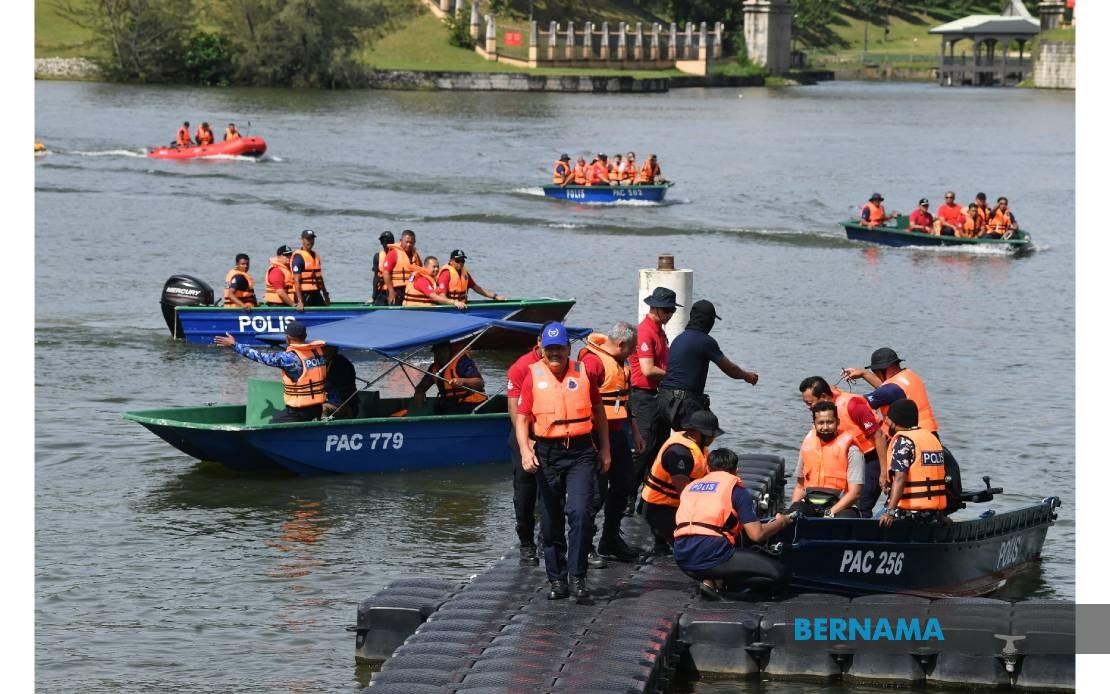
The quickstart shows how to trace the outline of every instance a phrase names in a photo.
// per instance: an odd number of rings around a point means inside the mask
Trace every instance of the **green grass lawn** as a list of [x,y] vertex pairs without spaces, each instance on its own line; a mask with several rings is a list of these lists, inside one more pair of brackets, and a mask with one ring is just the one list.
[[36,0],[35,5],[35,58],[58,57],[89,57],[93,52],[91,32],[76,25],[61,16],[52,0]]

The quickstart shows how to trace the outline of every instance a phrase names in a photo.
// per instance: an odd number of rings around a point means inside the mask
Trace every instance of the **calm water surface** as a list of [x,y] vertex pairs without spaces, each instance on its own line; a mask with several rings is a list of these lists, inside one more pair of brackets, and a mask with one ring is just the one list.
[[[1074,99],[1071,93],[846,83],[780,90],[680,90],[661,96],[194,90],[41,82],[36,85],[36,134],[53,152],[36,161],[36,652],[38,687],[87,691],[345,691],[367,677],[354,666],[350,634],[357,601],[399,576],[426,573],[460,576],[479,571],[513,542],[508,464],[455,472],[300,479],[240,477],[195,462],[118,415],[122,410],[244,400],[246,378],[276,375],[224,351],[171,342],[157,309],[161,284],[173,272],[189,271],[218,286],[238,251],[251,254],[257,281],[272,250],[313,227],[334,298],[365,299],[370,255],[380,230],[412,228],[425,255],[463,247],[481,284],[511,296],[575,296],[574,324],[600,326],[635,317],[637,270],[667,251],[696,272],[695,293],[715,301],[724,320],[713,331],[730,357],[761,375],[755,389],[713,371],[708,387],[731,447],[793,456],[809,424],[795,387],[804,376],[865,364],[873,348],[889,343],[925,378],[947,442],[961,460],[968,486],[987,473],[1008,492],[991,506],[1002,511],[1058,493],[1066,502],[1045,546],[1045,566],[1018,587],[1028,595],[1074,597]],[[965,203],[978,191],[1006,196],[1039,249],[1031,255],[873,248],[846,241],[837,224],[877,189],[891,208],[908,212],[922,195],[938,204],[948,187]],[[678,182],[666,206],[575,207],[536,196],[555,156],[587,150],[657,152],[665,175]],[[168,142],[185,118],[221,128],[229,119],[267,139],[271,149],[263,161],[158,162],[141,157],[142,147]],[[515,355],[480,354],[489,384]]]

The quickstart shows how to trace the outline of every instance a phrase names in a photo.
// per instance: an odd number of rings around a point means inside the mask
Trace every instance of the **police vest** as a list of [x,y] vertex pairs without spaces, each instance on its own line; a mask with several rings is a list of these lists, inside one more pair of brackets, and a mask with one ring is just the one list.
[[689,449],[693,457],[694,467],[690,475],[691,480],[700,479],[708,473],[707,462],[708,449],[700,447],[682,432],[674,432],[660,449],[644,483],[642,498],[646,503],[678,507],[680,498],[679,490],[674,486],[672,476],[663,466],[664,453],[673,445],[682,445]]
[[191,138],[189,132],[186,128],[182,127],[178,130],[176,141],[178,145],[188,146],[192,144]]
[[300,256],[303,261],[303,269],[299,274],[299,285],[302,292],[319,291],[322,286],[322,270],[320,258],[316,252],[299,249],[294,254],[295,257]]
[[396,289],[404,286],[410,277],[410,275],[423,265],[419,254],[414,247],[411,259],[399,244],[393,243],[388,246],[388,250],[395,250],[396,263],[392,269],[390,279],[392,286]]
[[[254,306],[257,305],[257,299],[254,291],[253,280],[248,274],[237,269],[233,269],[228,272],[225,281],[225,297],[233,295],[245,304]],[[232,281],[236,276],[240,276],[244,278],[249,287],[245,290],[232,289]]]
[[992,215],[988,223],[987,228],[988,233],[993,233],[1004,234],[1009,231],[1012,225],[1012,218],[1009,210],[1000,210],[996,209]]
[[607,165],[599,160],[598,160],[590,166],[590,183],[591,185],[609,182]]
[[812,428],[803,441],[800,452],[802,461],[802,484],[805,489],[815,488],[833,490],[843,493],[848,490],[848,449],[855,444],[853,437],[848,432],[840,432],[833,441],[826,443],[817,436]]
[[947,506],[947,488],[943,447],[935,435],[920,427],[897,432],[890,442],[888,453],[888,470],[892,461],[896,442],[901,436],[910,440],[914,443],[914,459],[908,470],[904,490],[898,504],[901,509],[918,511],[923,510],[944,511]]
[[887,216],[884,208],[881,204],[877,204],[869,201],[864,206],[864,208],[867,212],[867,217],[865,224],[874,226],[883,223]]
[[654,184],[655,179],[660,173],[660,169],[657,163],[655,163],[649,160],[641,168],[637,182],[641,184],[645,184],[649,185]]
[[[269,266],[266,275],[264,300],[269,304],[285,304],[277,293],[278,289],[283,289],[291,299],[294,293],[293,284],[294,277],[287,260],[280,256],[270,257]],[[283,286],[279,287],[274,287],[270,281],[270,270],[275,268],[279,269],[283,277]]]
[[697,481],[689,484],[681,493],[675,520],[674,538],[699,535],[704,536],[724,536],[734,545],[742,525],[732,503],[733,490],[737,487],[743,487],[741,479],[735,474],[720,470],[710,472]]
[[590,384],[584,368],[579,362],[569,360],[567,371],[562,381],[556,378],[545,361],[541,360],[529,365],[532,381],[532,413],[534,420],[532,431],[535,437],[541,439],[565,439],[589,434],[593,430],[592,411],[593,407],[590,396]]
[[449,274],[449,281],[446,294],[447,298],[466,302],[470,285],[470,276],[468,271],[464,267],[461,272],[453,266],[449,264],[445,269]]
[[[836,407],[841,430],[851,434],[856,444],[864,455],[876,450],[872,438],[873,434],[869,436],[856,424],[849,414],[848,405],[855,399],[859,399],[870,410],[870,406],[863,396],[833,389],[835,398],[834,402]],[[879,413],[871,410],[880,425],[884,417]]]
[[628,400],[630,396],[630,371],[627,363],[619,364],[613,356],[598,346],[606,341],[607,336],[597,333],[593,333],[588,336],[584,347],[580,351],[578,357],[580,361],[586,353],[592,353],[599,358],[604,368],[604,379],[599,388],[603,406],[604,406],[608,421],[628,419]]
[[327,374],[327,361],[323,353],[324,341],[313,341],[315,342],[287,346],[286,351],[294,354],[302,361],[302,375],[294,382],[283,370],[284,400],[287,407],[302,408],[322,404],[326,401],[325,385]]
[[623,169],[620,174],[620,178],[621,182],[635,182],[637,169],[636,162],[631,159],[626,161]]
[[[883,385],[892,383],[899,386],[903,391],[906,397],[914,402],[918,409],[918,425],[925,430],[932,432],[939,432],[939,426],[932,411],[925,387],[920,378],[912,371],[908,369],[904,369],[884,381]],[[886,415],[889,409],[889,404],[880,408],[881,412]]]
[[[478,404],[485,401],[487,397],[484,393],[474,392],[474,388],[469,390],[460,386],[449,384],[453,380],[459,378],[458,371],[458,363],[468,355],[464,353],[456,358],[440,375],[442,379],[436,381],[440,398],[462,403]],[[433,363],[432,371],[438,373],[443,368],[441,364]]]
[[421,267],[416,270],[410,277],[405,286],[403,306],[424,306],[435,305],[429,295],[416,288],[416,283],[417,278],[425,278],[430,284],[434,293],[436,286],[436,279],[431,273]]
[[557,185],[561,185],[571,177],[571,170],[567,163],[561,160],[560,160],[555,163],[553,174],[553,184]]

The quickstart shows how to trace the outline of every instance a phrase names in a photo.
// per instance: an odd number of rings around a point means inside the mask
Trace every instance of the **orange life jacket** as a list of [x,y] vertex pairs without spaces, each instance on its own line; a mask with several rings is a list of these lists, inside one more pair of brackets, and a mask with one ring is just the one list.
[[392,285],[395,289],[405,286],[408,280],[415,271],[423,265],[419,254],[414,247],[412,258],[408,256],[400,244],[394,243],[388,246],[388,250],[396,250],[396,255],[397,261],[391,272],[390,278]]
[[565,439],[590,434],[593,427],[589,380],[584,368],[578,361],[570,360],[562,382],[556,378],[545,361],[541,360],[530,365],[532,381],[532,413],[534,420],[532,431],[535,437],[541,439]]
[[1010,230],[1013,223],[1009,209],[1004,211],[997,209],[991,215],[987,227],[987,232],[990,233],[1004,234]]
[[899,508],[907,510],[944,510],[947,506],[947,484],[945,480],[944,454],[942,445],[935,435],[918,427],[897,432],[891,440],[891,444],[888,450],[888,469],[892,461],[897,439],[903,437],[910,439],[914,443],[915,457],[908,470],[904,491],[898,503]]
[[[918,409],[918,423],[920,427],[930,432],[939,432],[939,426],[933,414],[924,384],[917,374],[908,369],[902,369],[899,373],[886,379],[882,385],[894,383],[902,389],[906,397],[914,402]],[[889,405],[879,408],[885,417],[889,408]]]
[[[856,444],[864,455],[875,449],[874,441],[851,419],[848,409],[849,403],[854,399],[862,400],[864,405],[871,409],[864,396],[838,390],[834,388],[832,390],[841,430],[851,434]],[[880,424],[883,418],[881,414],[871,410]]]
[[557,185],[561,185],[571,177],[571,167],[564,161],[560,160],[555,163],[553,175],[553,184]]
[[869,226],[875,226],[881,224],[886,220],[887,216],[883,205],[869,201],[864,205],[863,209],[867,211],[867,220],[863,223]]
[[608,421],[628,419],[628,402],[630,395],[630,371],[627,363],[619,364],[614,357],[598,345],[603,344],[607,339],[605,335],[598,333],[593,333],[588,336],[584,346],[580,351],[578,356],[579,362],[587,352],[597,355],[604,367],[604,379],[599,390]]
[[[281,298],[277,293],[278,289],[283,289],[290,298],[294,297],[293,280],[293,274],[288,261],[282,256],[276,256],[269,259],[269,267],[266,274],[265,291],[264,300],[269,304],[284,304]],[[283,287],[275,287],[270,284],[270,270],[275,268],[281,270],[283,278]]]
[[[463,355],[458,356],[440,375],[443,380],[436,380],[440,398],[462,403],[478,404],[485,401],[488,397],[483,393],[478,393],[458,386],[450,385],[449,381],[459,378],[457,370],[458,363],[467,355],[464,351]],[[443,365],[433,363],[432,371],[438,374]]]
[[453,266],[449,264],[443,269],[449,272],[449,282],[446,294],[447,298],[467,302],[470,279],[469,273],[464,267],[461,273]]
[[623,164],[618,164],[614,162],[609,165],[608,173],[610,181],[619,181],[621,173],[621,168]]
[[177,131],[176,141],[178,145],[184,146],[188,146],[192,145],[192,141],[188,129],[183,126]]
[[415,287],[415,282],[418,277],[422,277],[427,279],[434,291],[436,287],[436,278],[427,270],[421,267],[414,271],[405,286],[404,297],[402,306],[426,306],[435,304],[429,296]]
[[589,185],[589,167],[585,165],[581,165],[576,164],[573,170],[573,183],[576,185]]
[[639,175],[636,182],[640,184],[650,185],[654,184],[656,177],[660,175],[660,169],[657,163],[649,159],[640,170]]
[[681,493],[675,520],[674,538],[697,535],[706,536],[724,536],[734,545],[741,528],[741,523],[733,507],[732,498],[733,490],[737,487],[743,487],[741,479],[735,474],[717,469],[708,473],[698,481],[690,483]]
[[224,141],[233,141],[241,138],[241,136],[237,129],[233,130],[229,128],[225,129]]
[[[245,304],[253,306],[257,306],[257,299],[254,290],[253,281],[249,274],[234,268],[228,272],[225,281],[225,299],[233,295]],[[249,288],[245,290],[232,290],[231,283],[236,276],[242,276],[246,281]]]
[[634,182],[636,178],[637,168],[636,163],[634,159],[626,160],[624,168],[620,176],[620,182]]
[[812,428],[803,441],[800,450],[803,469],[802,485],[805,489],[816,488],[834,490],[843,493],[848,490],[848,449],[855,443],[852,435],[841,430],[833,441],[826,443],[817,436]]
[[593,185],[609,182],[609,178],[607,165],[601,161],[597,159],[590,168],[590,184]]
[[284,400],[287,407],[301,408],[321,404],[326,401],[325,383],[327,374],[327,361],[323,353],[324,341],[315,341],[310,343],[288,345],[286,351],[295,354],[302,361],[302,374],[297,381],[293,382],[283,370],[282,377],[284,388]]
[[322,288],[322,270],[320,257],[316,252],[300,249],[294,252],[294,256],[300,256],[303,260],[304,266],[302,272],[299,273],[299,285],[302,292],[317,291]]
[[675,507],[679,506],[680,495],[669,472],[663,467],[663,456],[667,449],[674,445],[682,445],[688,448],[693,456],[694,468],[689,476],[691,480],[700,479],[708,473],[707,462],[708,449],[700,447],[682,432],[673,432],[659,451],[644,483],[642,497],[644,502]]
[[195,138],[198,145],[208,145],[213,143],[214,136],[211,130],[202,130],[199,127]]

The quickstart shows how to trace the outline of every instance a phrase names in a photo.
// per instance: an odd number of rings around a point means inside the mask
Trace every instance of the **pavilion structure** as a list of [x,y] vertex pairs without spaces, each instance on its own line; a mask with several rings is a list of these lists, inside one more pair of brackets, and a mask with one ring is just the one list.
[[[941,35],[939,77],[940,84],[945,86],[960,85],[988,86],[997,85],[1015,85],[1033,74],[1033,56],[1026,56],[1026,46],[1040,31],[1040,23],[1033,17],[1020,0],[1010,0],[1009,5],[998,15],[971,15],[931,29],[929,34]],[[957,55],[957,44],[971,48],[970,55],[962,49]],[[1017,57],[1011,56],[1009,49],[1015,43],[1017,47]]]

